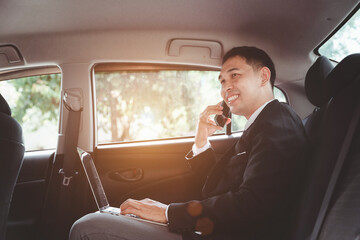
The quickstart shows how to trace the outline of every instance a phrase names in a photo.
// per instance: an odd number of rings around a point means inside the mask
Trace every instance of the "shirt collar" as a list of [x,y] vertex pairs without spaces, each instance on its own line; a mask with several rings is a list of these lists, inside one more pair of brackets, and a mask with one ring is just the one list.
[[244,131],[248,129],[253,122],[255,121],[258,116],[268,103],[269,103],[275,100],[276,99],[272,99],[272,100],[266,102],[261,106],[250,116],[245,125]]

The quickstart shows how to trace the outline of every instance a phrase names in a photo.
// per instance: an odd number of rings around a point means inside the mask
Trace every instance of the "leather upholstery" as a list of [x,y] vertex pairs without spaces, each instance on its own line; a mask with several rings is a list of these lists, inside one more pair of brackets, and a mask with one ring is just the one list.
[[324,87],[325,83],[324,84],[325,79],[334,67],[330,60],[323,56],[320,56],[315,62],[309,69],[306,75],[305,80],[305,89],[308,100],[315,106],[319,107],[326,103],[328,99],[325,93]]
[[[309,170],[307,179],[304,183],[304,193],[299,203],[295,219],[293,232],[288,239],[295,240],[301,240],[308,239],[313,229],[317,217],[332,173],[334,169],[350,122],[358,102],[360,101],[359,95],[360,87],[360,54],[354,54],[347,57],[338,64],[329,74],[324,83],[324,90],[328,102],[321,107],[322,114],[317,123],[319,135],[315,142],[311,156]],[[330,221],[326,218],[323,227],[327,231],[333,227],[336,233],[335,225],[351,222],[355,230],[358,228],[358,221],[351,219],[343,219],[337,221]],[[348,224],[346,228],[349,234],[355,237],[355,233]],[[348,154],[344,164],[346,165],[350,160],[355,158],[352,154]],[[341,186],[348,189],[352,182],[348,181]],[[320,234],[327,237],[321,239],[330,239],[328,235],[324,234],[324,230],[321,230]],[[353,168],[353,175],[357,175],[359,168]],[[341,175],[340,180],[347,177],[346,173]],[[333,239],[340,239],[336,237],[337,235],[332,234]],[[334,211],[336,207],[330,207],[330,211]],[[332,215],[335,216],[340,216],[340,214]],[[354,195],[348,194],[348,196],[356,196]],[[336,206],[338,211],[340,206]],[[345,237],[341,239],[351,239]],[[338,227],[343,229],[344,226]],[[342,194],[336,193],[340,196]]]
[[313,112],[303,120],[303,123],[310,142],[314,145],[318,141],[319,135],[319,131],[321,120],[324,114],[325,104],[329,101],[329,97],[326,96],[325,88],[326,82],[326,78],[334,67],[329,59],[321,55],[309,69],[306,75],[305,80],[305,89],[308,100],[314,105],[316,106]]
[[5,239],[7,218],[14,189],[23,160],[24,152],[25,150],[22,137],[22,131],[21,127],[16,120],[11,117],[11,112],[9,106],[0,93],[0,239]]
[[327,79],[328,83],[326,84],[325,93],[327,98],[335,97],[336,96],[355,81],[357,76],[360,74],[360,53],[356,53],[358,54],[353,54],[346,57],[339,63],[329,75]]
[[11,116],[11,110],[9,106],[6,101],[0,93],[0,112]]

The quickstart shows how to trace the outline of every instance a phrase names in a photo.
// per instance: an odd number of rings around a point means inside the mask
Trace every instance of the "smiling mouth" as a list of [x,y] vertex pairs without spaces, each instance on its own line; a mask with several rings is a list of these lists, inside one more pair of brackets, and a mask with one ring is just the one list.
[[239,95],[234,95],[232,96],[227,99],[229,104],[239,97]]

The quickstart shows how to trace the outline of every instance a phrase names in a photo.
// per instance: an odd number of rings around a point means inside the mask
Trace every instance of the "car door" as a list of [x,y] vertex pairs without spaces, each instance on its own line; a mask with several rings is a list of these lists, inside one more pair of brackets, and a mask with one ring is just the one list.
[[[194,199],[200,199],[201,195],[202,183],[192,171],[185,159],[185,155],[189,152],[193,144],[193,139],[187,139],[185,140],[159,141],[148,144],[134,144],[134,146],[100,146],[96,149],[95,156],[95,161],[101,179],[108,198],[112,206],[119,206],[125,200],[129,198],[138,199],[150,198],[165,203],[178,202],[182,202]],[[227,146],[232,145],[237,139],[233,137],[225,137],[211,142],[215,150],[220,156],[226,150]]]

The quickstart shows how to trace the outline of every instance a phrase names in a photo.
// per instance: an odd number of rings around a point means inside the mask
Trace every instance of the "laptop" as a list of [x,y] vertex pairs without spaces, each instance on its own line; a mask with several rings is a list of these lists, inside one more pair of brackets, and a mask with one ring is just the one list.
[[126,217],[137,220],[163,226],[167,226],[167,224],[152,221],[144,219],[132,214],[122,215],[120,213],[120,208],[110,207],[99,176],[94,164],[93,159],[91,155],[80,148],[77,149],[79,155],[85,172],[91,189],[96,203],[100,213],[104,213],[113,215]]

